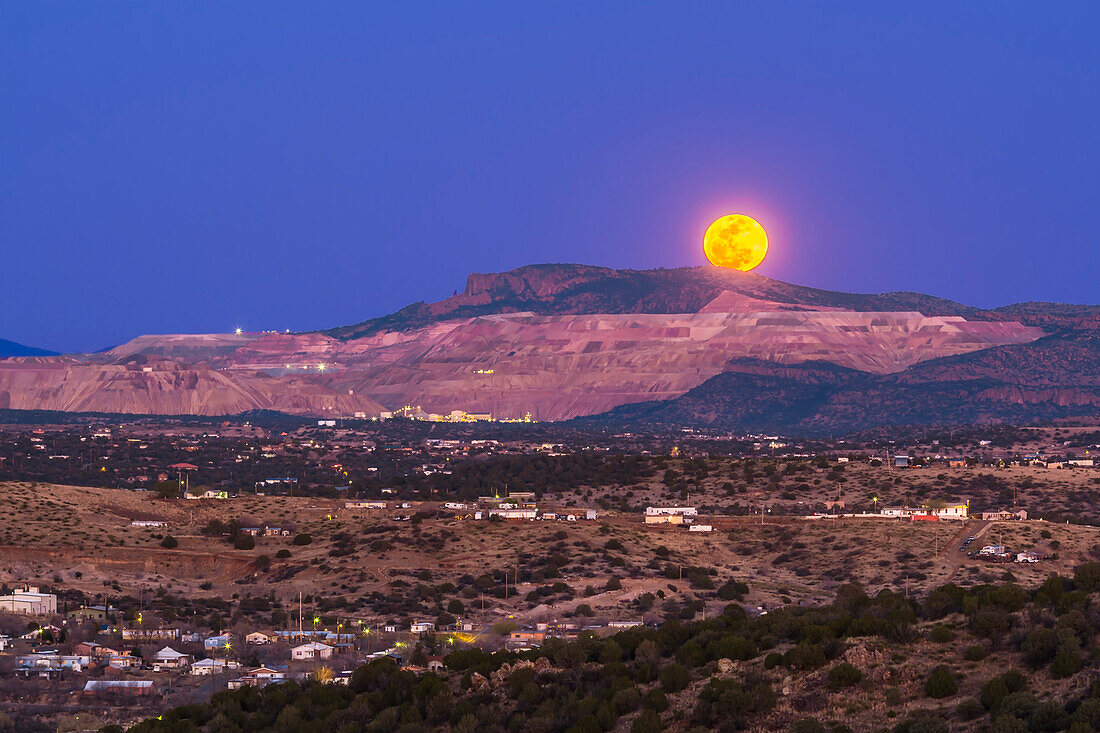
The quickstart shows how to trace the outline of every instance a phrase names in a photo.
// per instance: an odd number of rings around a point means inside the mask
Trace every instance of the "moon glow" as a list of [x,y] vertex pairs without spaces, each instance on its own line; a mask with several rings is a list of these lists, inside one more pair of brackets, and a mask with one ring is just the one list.
[[704,236],[703,246],[706,257],[714,265],[744,271],[752,270],[762,262],[768,251],[767,235],[763,227],[751,217],[741,214],[731,214],[719,218],[708,227]]

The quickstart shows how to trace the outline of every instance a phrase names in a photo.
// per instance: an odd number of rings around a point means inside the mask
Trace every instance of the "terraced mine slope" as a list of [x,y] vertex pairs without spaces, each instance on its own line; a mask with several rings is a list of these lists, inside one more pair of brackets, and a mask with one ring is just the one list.
[[[412,405],[430,413],[488,413],[497,418],[571,419],[638,403],[646,407],[612,413],[619,418],[696,421],[737,425],[743,401],[740,385],[727,400],[706,392],[712,408],[655,409],[678,399],[692,400],[693,390],[736,382],[746,359],[771,365],[826,364],[842,370],[828,389],[835,400],[840,387],[891,391],[914,382],[927,394],[948,383],[959,401],[976,400],[973,381],[963,390],[956,383],[981,364],[976,357],[990,348],[1001,354],[997,378],[979,397],[987,403],[1012,403],[1014,409],[950,410],[949,419],[1010,420],[1088,413],[1100,399],[1080,386],[1080,370],[1054,358],[1069,353],[1076,362],[1096,348],[1094,340],[1066,342],[1067,335],[1088,336],[1098,329],[1096,307],[1029,303],[990,312],[915,293],[860,295],[804,288],[755,275],[704,268],[625,272],[577,265],[543,265],[492,275],[471,275],[463,292],[433,304],[418,303],[386,317],[324,332],[144,336],[98,356],[0,360],[0,408],[211,415],[266,408],[307,415],[374,415]],[[763,370],[752,378],[753,404],[773,413],[789,393],[788,376]],[[796,425],[866,425],[853,407],[834,419],[797,418]],[[1035,376],[1019,371],[1050,356],[1054,361],[1042,393],[1031,389]],[[921,370],[932,359],[941,366]],[[952,399],[941,395],[929,405]]]

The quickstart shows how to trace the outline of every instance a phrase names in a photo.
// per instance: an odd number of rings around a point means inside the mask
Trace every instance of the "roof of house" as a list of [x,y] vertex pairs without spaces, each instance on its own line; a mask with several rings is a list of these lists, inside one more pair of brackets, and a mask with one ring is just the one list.
[[305,649],[317,651],[332,649],[334,647],[318,642],[308,642],[294,648],[295,651]]
[[152,688],[154,682],[147,680],[90,680],[85,683],[84,691],[124,688]]
[[166,646],[155,654],[153,658],[170,659],[176,659],[190,656],[190,655],[176,651],[170,647]]
[[191,666],[196,667],[212,667],[226,664],[225,660],[207,659],[203,659],[196,662]]

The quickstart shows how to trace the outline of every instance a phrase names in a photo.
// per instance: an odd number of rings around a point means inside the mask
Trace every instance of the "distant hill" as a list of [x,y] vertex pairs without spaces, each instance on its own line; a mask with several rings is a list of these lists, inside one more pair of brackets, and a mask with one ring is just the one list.
[[542,421],[588,419],[605,423],[718,426],[729,430],[763,430],[797,434],[838,434],[890,425],[1016,424],[1066,418],[1100,419],[1100,306],[1026,302],[989,310],[917,293],[852,294],[800,286],[754,274],[710,267],[624,271],[577,264],[542,264],[499,273],[470,275],[462,292],[433,303],[415,303],[392,314],[321,332],[141,336],[101,354],[0,360],[0,408],[216,416],[263,408],[307,416],[379,416],[396,413],[461,419],[473,415]]
[[921,425],[1026,424],[1066,418],[1100,419],[1100,335],[1075,333],[1063,336],[1048,336],[1032,343],[995,347],[962,355],[931,359],[894,374],[872,374],[817,361],[786,365],[752,359],[733,359],[724,371],[677,398],[665,401],[631,404],[579,421],[617,424],[690,425],[802,435],[839,435],[882,426]]
[[575,264],[542,264],[522,267],[502,273],[469,275],[463,292],[434,303],[417,302],[394,313],[352,325],[330,329],[323,333],[344,340],[372,335],[385,331],[406,331],[442,321],[502,313],[529,312],[541,315],[563,315],[593,313],[616,314],[648,313],[663,314],[698,312],[720,295],[730,292],[799,309],[831,308],[858,311],[918,311],[926,315],[958,315],[969,319],[1006,320],[1010,317],[919,293],[850,294],[789,284],[752,273],[707,266],[648,270],[623,270]]
[[60,353],[28,346],[12,341],[0,338],[0,358],[42,356],[56,356]]

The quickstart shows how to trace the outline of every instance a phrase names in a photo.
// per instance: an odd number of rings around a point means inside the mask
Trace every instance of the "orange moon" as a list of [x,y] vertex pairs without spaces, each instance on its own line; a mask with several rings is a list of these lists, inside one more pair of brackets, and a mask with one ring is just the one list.
[[719,218],[708,227],[704,236],[703,246],[706,257],[714,265],[744,271],[752,270],[762,262],[768,251],[768,239],[764,229],[754,218],[741,214],[731,214]]

